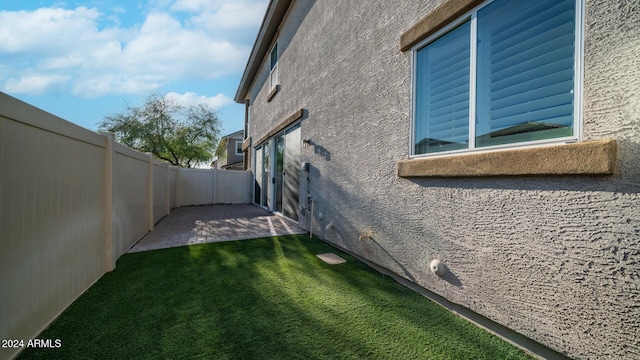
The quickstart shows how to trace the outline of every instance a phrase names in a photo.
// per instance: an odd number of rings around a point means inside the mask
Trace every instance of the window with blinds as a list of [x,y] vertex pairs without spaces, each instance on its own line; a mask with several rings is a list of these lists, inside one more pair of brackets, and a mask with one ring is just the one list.
[[415,152],[419,154],[468,148],[469,130],[469,107],[470,51],[469,45],[470,37],[470,25],[467,21],[418,51],[415,60],[421,75],[415,79],[415,90],[416,98],[421,100],[415,103]]
[[550,139],[561,140],[575,139],[576,107],[577,92],[576,87],[577,19],[576,0],[553,0],[531,1],[495,0],[471,12],[454,28],[414,48],[413,154],[418,155],[447,151],[471,149],[517,143],[528,143]]
[[269,86],[269,92],[273,91],[279,83],[278,72],[278,52],[277,41],[273,47],[270,53],[270,63]]

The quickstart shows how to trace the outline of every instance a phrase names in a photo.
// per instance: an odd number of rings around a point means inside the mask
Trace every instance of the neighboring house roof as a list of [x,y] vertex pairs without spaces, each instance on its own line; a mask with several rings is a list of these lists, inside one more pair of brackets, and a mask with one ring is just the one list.
[[431,148],[439,146],[443,146],[445,145],[452,144],[452,142],[438,139],[428,138],[424,138],[422,139],[416,143],[416,148],[421,148],[427,146],[425,147]]
[[541,122],[526,122],[495,131],[487,135],[491,138],[518,134],[538,131],[554,129],[562,128],[566,128],[568,126],[563,125]]
[[234,99],[238,103],[243,103],[245,100],[253,79],[259,70],[261,64],[264,57],[270,49],[271,42],[277,32],[279,26],[286,13],[287,10],[292,1],[290,0],[270,0],[259,32],[250,54],[249,58]]
[[242,138],[243,136],[244,130],[239,130],[237,131],[229,134],[222,137],[223,138]]
[[239,161],[241,162],[237,162],[229,164],[222,165],[223,170],[224,169],[227,169],[242,168],[244,163],[243,161]]

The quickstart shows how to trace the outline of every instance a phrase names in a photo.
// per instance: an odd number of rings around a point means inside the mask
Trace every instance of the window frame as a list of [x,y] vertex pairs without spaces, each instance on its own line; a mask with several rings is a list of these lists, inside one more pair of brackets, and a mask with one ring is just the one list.
[[[278,40],[276,40],[271,48],[269,52],[269,62],[270,68],[268,78],[268,84],[269,86],[268,91],[270,94],[277,90],[279,83],[279,74],[278,69],[279,57],[278,44]],[[275,50],[275,64],[273,61],[273,53]]]
[[[477,70],[477,43],[472,39],[477,39],[477,12],[496,0],[487,0],[452,20],[447,20],[446,24],[424,39],[411,46],[411,92],[410,96],[411,106],[410,111],[409,158],[449,156],[456,154],[477,153],[502,150],[536,147],[545,145],[574,143],[582,141],[583,98],[584,50],[584,0],[575,0],[574,76],[574,90],[573,97],[574,107],[573,132],[572,136],[495,145],[479,147],[475,144],[477,96],[476,92]],[[469,140],[467,149],[463,149],[421,154],[415,154],[416,107],[417,65],[417,55],[420,50],[468,20],[470,21],[470,54],[469,109]]]
[[243,155],[242,147],[243,141],[241,140],[235,140],[235,155]]

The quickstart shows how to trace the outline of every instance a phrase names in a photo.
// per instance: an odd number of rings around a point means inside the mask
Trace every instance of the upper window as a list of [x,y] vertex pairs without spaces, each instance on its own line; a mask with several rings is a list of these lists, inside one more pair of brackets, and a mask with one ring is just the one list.
[[270,54],[270,69],[272,69],[276,66],[278,59],[278,53],[277,46],[277,42],[276,42],[273,47]]
[[243,155],[243,151],[242,148],[243,141],[239,140],[236,140],[235,143],[235,155]]
[[488,2],[414,48],[412,155],[468,150],[516,144],[533,144],[546,141],[565,141],[577,139],[577,108],[580,86],[579,51],[579,20],[577,4],[580,0],[560,0],[526,1],[495,0]]
[[278,60],[278,46],[277,41],[270,52],[270,64],[269,87],[269,92],[271,92],[276,88],[279,83],[278,74],[278,68],[277,64]]

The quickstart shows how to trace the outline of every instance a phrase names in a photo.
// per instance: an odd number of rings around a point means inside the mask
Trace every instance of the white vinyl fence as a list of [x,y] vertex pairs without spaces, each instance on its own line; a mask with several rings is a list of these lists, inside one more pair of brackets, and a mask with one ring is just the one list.
[[251,178],[248,172],[240,170],[187,169],[180,169],[178,180],[178,185],[176,190],[177,202],[177,206],[184,206],[208,204],[241,204],[250,203],[250,190]]
[[[243,171],[181,169],[154,161],[150,155],[137,152],[113,141],[111,134],[98,134],[68,122],[0,92],[0,339],[32,339],[79,296],[105,273],[114,269],[117,259],[175,207],[216,203],[250,203],[250,173]],[[0,360],[14,357],[20,349],[0,348]]]

